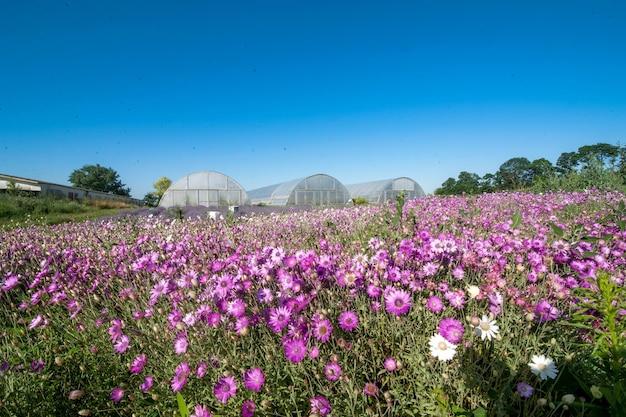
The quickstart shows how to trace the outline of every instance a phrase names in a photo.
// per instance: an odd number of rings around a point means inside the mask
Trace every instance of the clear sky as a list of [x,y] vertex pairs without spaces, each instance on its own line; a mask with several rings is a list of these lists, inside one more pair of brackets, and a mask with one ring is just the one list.
[[464,170],[482,175],[496,172],[501,164],[512,157],[545,158],[556,164],[559,154],[600,142],[626,144],[626,4],[623,0],[461,1],[431,0],[396,1],[286,0],[172,1],[0,0],[0,173],[66,184],[71,171],[92,163],[115,169],[137,199],[152,191],[154,182],[165,175],[174,181],[194,171],[211,170],[231,176],[247,190],[320,173],[330,175],[347,184],[406,176],[416,180],[428,194]]

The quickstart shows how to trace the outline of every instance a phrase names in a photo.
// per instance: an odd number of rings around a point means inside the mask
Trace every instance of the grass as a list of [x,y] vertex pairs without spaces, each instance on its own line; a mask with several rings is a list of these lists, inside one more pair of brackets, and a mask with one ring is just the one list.
[[0,194],[0,229],[9,230],[20,226],[25,223],[33,223],[41,225],[52,225],[73,222],[81,222],[114,215],[122,211],[136,208],[138,207],[124,202],[105,200],[97,200],[75,201],[53,197],[46,197]]

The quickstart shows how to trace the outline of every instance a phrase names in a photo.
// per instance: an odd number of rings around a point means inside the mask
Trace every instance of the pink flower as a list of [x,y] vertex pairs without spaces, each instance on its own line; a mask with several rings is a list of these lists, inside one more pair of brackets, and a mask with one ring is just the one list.
[[374,383],[368,382],[364,385],[363,392],[366,396],[373,396],[377,395],[378,391],[378,387]]
[[252,369],[245,371],[243,375],[244,386],[249,390],[256,391],[254,392],[259,392],[265,381],[263,371],[257,367]]
[[428,309],[434,313],[439,313],[443,310],[444,306],[442,301],[439,297],[435,296],[431,296],[427,301],[426,305]]
[[411,298],[410,294],[406,291],[401,289],[392,288],[385,296],[386,308],[387,312],[395,314],[397,316],[407,314],[409,310],[412,305]]
[[311,399],[310,398],[311,414],[319,413],[322,416],[326,416],[333,410],[329,402],[324,396],[318,396]]
[[208,407],[198,404],[194,406],[194,414],[192,414],[188,417],[212,417],[209,411]]
[[43,317],[41,315],[37,315],[30,323],[29,325],[29,329],[33,329],[40,325],[43,321]]
[[284,307],[280,307],[276,308],[273,308],[270,313],[269,320],[268,324],[272,331],[279,333],[289,322],[291,316],[291,312],[288,308]]
[[145,392],[149,391],[152,387],[154,382],[154,380],[152,376],[147,376],[144,380],[140,387],[141,391],[145,393]]
[[206,375],[207,369],[207,365],[205,361],[199,363],[196,370],[196,374],[198,378],[202,378]]
[[329,362],[325,368],[325,374],[327,379],[333,381],[338,379],[341,375],[342,370],[340,366],[335,362]]
[[455,344],[461,342],[465,329],[459,320],[452,318],[445,318],[440,321],[438,329],[438,333],[451,343]]
[[186,338],[186,334],[187,333],[183,332],[177,336],[174,342],[174,350],[176,354],[185,354],[188,346],[188,342]]
[[317,346],[311,346],[313,347],[309,348],[308,354],[309,358],[314,359],[316,359],[319,355],[319,347]]
[[255,414],[256,408],[255,402],[250,400],[248,401],[247,401],[242,405],[241,412],[242,417],[251,417]]
[[386,358],[384,362],[384,366],[387,371],[394,371],[396,368],[397,370],[397,363],[395,359],[391,357],[387,358]]
[[284,350],[287,360],[296,363],[300,363],[306,354],[307,350],[304,342],[300,339],[292,339],[294,340],[289,340],[284,343]]
[[116,353],[121,354],[123,353],[130,347],[129,340],[128,336],[122,334],[115,343],[114,345],[114,349]]
[[138,374],[142,371],[146,364],[147,360],[147,358],[145,354],[139,354],[135,359],[131,365],[130,369],[130,373],[133,374]]
[[175,375],[171,381],[171,385],[173,392],[177,392],[181,390],[187,383],[187,379],[190,373],[189,366],[187,362],[183,362],[178,366],[175,371]]
[[333,329],[331,324],[328,319],[324,319],[320,320],[316,320],[313,325],[313,334],[317,340],[323,343],[328,341]]
[[114,403],[118,403],[124,397],[125,393],[125,391],[121,388],[117,387],[112,390],[110,394],[110,398],[112,399]]
[[112,321],[112,325],[109,329],[110,340],[114,342],[118,340],[122,335],[122,331],[123,325],[122,321],[119,319],[113,319]]
[[341,328],[347,331],[351,331],[355,329],[358,325],[359,320],[357,314],[352,311],[345,311],[340,315],[339,320],[339,324]]
[[223,377],[216,383],[214,387],[213,392],[216,398],[221,402],[225,404],[228,400],[232,396],[236,395],[236,383],[234,377],[230,376],[231,377]]

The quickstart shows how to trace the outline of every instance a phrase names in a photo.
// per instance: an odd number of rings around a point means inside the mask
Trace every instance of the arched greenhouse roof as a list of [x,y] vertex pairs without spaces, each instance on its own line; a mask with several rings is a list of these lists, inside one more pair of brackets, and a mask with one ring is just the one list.
[[237,181],[221,173],[213,171],[201,171],[187,175],[173,183],[164,194],[159,202],[159,206],[166,207],[198,206],[217,207],[250,205],[250,200],[248,194]]
[[399,177],[394,179],[381,180],[348,185],[346,187],[350,193],[351,198],[365,198],[369,203],[376,204],[380,204],[391,200],[395,200],[398,195],[404,190],[406,200],[426,196],[420,185],[412,179],[407,177]]
[[336,179],[326,174],[317,174],[304,178],[296,179],[248,191],[248,194],[253,204],[261,204],[273,206],[307,206],[342,205],[347,203],[350,198],[350,194],[344,185]]

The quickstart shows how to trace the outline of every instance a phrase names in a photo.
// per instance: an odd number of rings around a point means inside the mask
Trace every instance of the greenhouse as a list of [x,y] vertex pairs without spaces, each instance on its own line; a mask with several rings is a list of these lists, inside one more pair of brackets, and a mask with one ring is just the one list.
[[159,202],[159,206],[166,207],[198,206],[217,207],[250,205],[250,200],[245,190],[233,179],[221,173],[212,171],[202,171],[190,174],[178,180],[171,185],[164,194]]
[[346,185],[352,199],[361,198],[372,204],[379,204],[395,200],[400,193],[404,191],[407,200],[425,196],[424,192],[420,185],[415,181],[407,177],[399,177],[399,178]]
[[350,198],[349,192],[341,182],[330,176],[323,174],[317,174],[308,177],[289,181],[248,191],[248,194],[253,204],[273,206],[312,206],[343,205],[347,203]]

